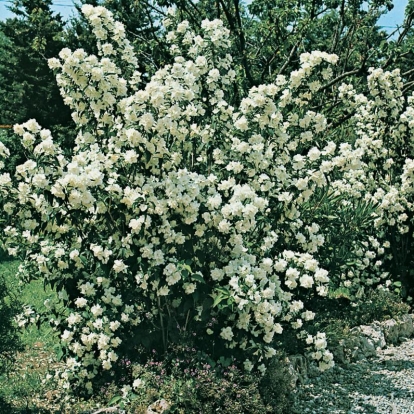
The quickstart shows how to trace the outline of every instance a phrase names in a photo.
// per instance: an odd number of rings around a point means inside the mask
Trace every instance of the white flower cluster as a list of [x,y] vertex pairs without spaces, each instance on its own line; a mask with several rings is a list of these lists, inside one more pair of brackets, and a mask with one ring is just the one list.
[[[339,180],[333,183],[339,192],[350,194],[377,205],[375,212],[375,229],[370,238],[355,248],[355,252],[359,258],[355,267],[343,275],[343,282],[346,287],[352,286],[362,291],[364,285],[374,285],[390,276],[384,269],[383,263],[391,263],[395,259],[390,245],[397,243],[409,245],[413,230],[412,212],[413,206],[413,187],[412,160],[414,156],[412,139],[414,107],[412,107],[413,97],[403,98],[404,84],[399,71],[386,72],[381,69],[371,69],[368,81],[370,96],[358,95],[352,85],[343,84],[340,88],[340,97],[355,113],[350,122],[350,127],[354,132],[356,140],[353,146],[346,144],[341,145],[342,164],[352,161],[353,167]],[[395,268],[395,264],[387,267]],[[398,254],[406,255],[402,251]],[[395,273],[394,277],[401,277]]]
[[326,334],[318,332],[315,336],[307,335],[306,340],[305,339],[307,345],[310,345],[309,349],[313,348],[313,352],[309,352],[310,357],[314,359],[314,360],[318,362],[318,367],[320,371],[324,371],[333,367],[334,365],[333,355],[330,351],[326,349],[327,347]]
[[[399,74],[372,71],[369,79],[373,100],[356,94],[350,85],[342,85],[339,96],[354,109],[357,140],[352,144],[330,141],[326,116],[313,110],[312,100],[331,76],[338,57],[320,52],[303,54],[299,69],[287,77],[278,75],[273,83],[252,88],[237,108],[231,100],[237,76],[230,52],[229,32],[220,20],[203,22],[200,34],[194,33],[187,22],[176,23],[172,12],[164,23],[175,62],[158,70],[144,86],[135,68],[137,59],[121,25],[102,7],[82,6],[98,42],[99,56],[88,55],[84,50],[64,50],[49,65],[57,71],[57,82],[79,128],[73,155],[67,159],[50,135],[33,120],[14,127],[32,158],[17,168],[14,184],[10,176],[1,174],[2,215],[7,223],[3,237],[11,254],[26,253],[27,260],[19,271],[31,277],[41,277],[56,286],[70,316],[55,323],[69,352],[66,371],[62,373],[65,388],[75,381],[92,391],[93,381],[101,370],[109,370],[124,357],[131,335],[146,340],[144,332],[164,329],[163,318],[173,315],[176,321],[205,326],[205,315],[216,320],[205,332],[216,340],[221,340],[229,348],[245,349],[247,370],[262,358],[274,356],[273,338],[287,326],[298,330],[316,315],[305,307],[304,297],[327,296],[331,276],[320,265],[318,254],[326,242],[323,224],[306,217],[309,201],[319,191],[348,196],[349,200],[373,199],[381,203],[376,222],[380,230],[393,219],[402,233],[406,225],[405,211],[412,206],[414,162],[406,158],[398,186],[391,172],[399,143],[414,127],[414,110],[409,105],[403,112]],[[377,257],[384,254],[384,246],[373,235],[354,247],[360,266],[343,274],[343,284],[359,289],[384,277]],[[307,340],[315,349],[313,355],[323,371],[334,364],[323,333]],[[378,185],[375,174],[378,161],[382,163],[383,181]],[[386,120],[393,119],[400,127],[386,130]],[[0,156],[7,158],[8,150],[0,146]]]
[[15,316],[15,321],[18,327],[22,328],[28,325],[36,323],[39,319],[39,315],[36,314],[35,310],[33,310],[30,306],[26,305],[23,307],[23,311],[22,313]]

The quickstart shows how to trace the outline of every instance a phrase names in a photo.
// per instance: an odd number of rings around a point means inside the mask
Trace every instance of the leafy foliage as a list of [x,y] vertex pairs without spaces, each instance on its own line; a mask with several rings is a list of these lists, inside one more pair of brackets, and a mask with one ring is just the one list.
[[4,254],[2,251],[3,262],[0,266],[0,320],[2,321],[0,325],[0,375],[5,375],[10,370],[14,360],[15,353],[19,350],[20,346],[18,335],[14,321],[14,319],[21,310],[21,305],[14,289],[11,289],[9,284],[12,279],[8,273],[12,272],[12,271],[4,260]]

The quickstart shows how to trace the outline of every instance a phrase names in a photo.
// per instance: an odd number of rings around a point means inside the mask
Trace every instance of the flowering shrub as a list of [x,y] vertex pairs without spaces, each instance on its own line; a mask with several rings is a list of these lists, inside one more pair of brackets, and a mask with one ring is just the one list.
[[[197,345],[217,358],[228,355],[243,355],[243,368],[264,370],[266,358],[274,356],[276,339],[285,329],[297,329],[322,371],[334,365],[323,332],[310,337],[303,328],[315,315],[305,307],[311,297],[325,297],[330,286],[344,285],[355,292],[388,278],[379,257],[386,255],[386,236],[390,225],[404,233],[408,228],[414,162],[406,158],[411,146],[400,148],[399,140],[409,137],[413,110],[408,102],[404,110],[399,74],[372,70],[369,80],[372,97],[359,96],[350,85],[342,85],[337,97],[353,111],[349,124],[356,134],[353,142],[335,143],[324,114],[314,111],[313,100],[324,94],[324,84],[330,83],[338,57],[321,52],[303,53],[299,69],[288,76],[278,75],[272,84],[256,86],[236,105],[236,65],[231,61],[229,32],[219,20],[203,22],[200,33],[194,33],[187,22],[176,23],[173,11],[164,23],[174,62],[158,70],[145,85],[136,69],[137,59],[122,27],[103,7],[82,7],[97,40],[98,56],[87,55],[83,50],[64,50],[48,63],[57,73],[57,81],[78,129],[74,153],[67,159],[49,131],[41,128],[34,119],[14,127],[30,159],[17,167],[13,179],[7,172],[0,176],[4,241],[9,253],[25,259],[18,272],[23,279],[42,278],[56,289],[67,310],[62,314],[49,302],[52,320],[66,350],[66,370],[59,374],[65,389],[76,383],[90,391],[126,359],[135,359],[138,346],[165,350],[185,332],[195,332]],[[329,249],[338,217],[325,214],[315,200],[327,198],[336,203],[340,212],[349,212],[358,204],[364,221],[355,224],[358,237],[347,240],[352,264],[336,266]],[[1,157],[9,157],[7,148],[0,146]]]
[[363,246],[358,250],[362,270],[371,262],[377,270],[376,275],[370,277],[363,271],[350,269],[348,273],[352,278],[361,279],[371,285],[378,282],[378,275],[384,279],[389,277],[388,272],[392,274],[392,279],[403,281],[405,290],[405,297],[413,287],[412,275],[409,271],[410,265],[410,253],[412,249],[412,191],[413,185],[412,166],[413,150],[412,135],[413,117],[412,97],[403,98],[404,84],[399,71],[386,72],[380,69],[370,69],[368,84],[371,96],[368,98],[357,93],[351,85],[342,85],[339,91],[340,95],[356,113],[350,122],[355,132],[355,148],[348,148],[351,157],[357,155],[359,159],[359,166],[347,174],[348,187],[353,189],[358,197],[371,200],[377,204],[374,226],[376,230],[376,237],[371,240],[371,247]]

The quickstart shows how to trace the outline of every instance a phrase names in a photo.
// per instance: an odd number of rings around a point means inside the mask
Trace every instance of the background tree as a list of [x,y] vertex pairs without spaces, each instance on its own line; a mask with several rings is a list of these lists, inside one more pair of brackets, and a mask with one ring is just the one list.
[[[52,12],[50,8],[52,0],[15,0],[9,9],[17,16],[0,23],[0,123],[5,124],[14,124],[22,122],[28,119],[35,119],[47,128],[51,129],[59,140],[64,140],[67,146],[71,145],[73,135],[71,131],[72,122],[69,109],[63,102],[53,74],[48,66],[47,59],[56,56],[65,45],[64,36],[64,23],[61,16]],[[6,132],[1,139],[9,142],[14,139]],[[23,155],[21,149],[16,148],[22,160]]]
[[2,123],[15,123],[34,118],[49,128],[55,125],[67,125],[70,120],[69,112],[63,102],[51,71],[48,67],[47,59],[56,56],[64,46],[64,24],[60,15],[52,12],[50,8],[52,0],[15,0],[9,9],[17,16],[0,23],[0,30],[2,34],[0,61],[0,88],[2,99]]

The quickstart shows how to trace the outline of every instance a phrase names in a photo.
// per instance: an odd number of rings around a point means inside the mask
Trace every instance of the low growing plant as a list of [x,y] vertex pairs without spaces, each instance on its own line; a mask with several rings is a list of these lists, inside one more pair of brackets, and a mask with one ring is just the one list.
[[400,294],[390,291],[387,289],[377,289],[367,293],[366,297],[362,300],[358,302],[353,306],[351,315],[356,325],[367,324],[371,323],[374,321],[382,321],[393,318],[399,319],[397,318],[411,312],[411,306],[403,301]]
[[263,402],[259,389],[260,375],[247,374],[242,371],[234,364],[234,360],[224,358],[218,363],[194,348],[187,346],[177,346],[170,350],[166,357],[160,356],[155,353],[152,358],[143,365],[134,366],[134,377],[138,379],[133,383],[134,397],[131,408],[136,406],[147,407],[156,400],[164,399],[171,404],[171,412],[178,413],[200,413],[207,414],[219,411],[225,413],[246,412],[244,413],[274,412],[272,406]]

